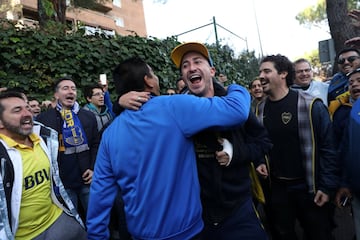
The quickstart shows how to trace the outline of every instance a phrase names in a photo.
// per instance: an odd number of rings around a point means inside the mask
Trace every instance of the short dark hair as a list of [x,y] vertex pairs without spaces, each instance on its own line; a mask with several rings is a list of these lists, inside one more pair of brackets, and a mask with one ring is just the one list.
[[336,63],[337,61],[338,60],[340,55],[344,53],[353,51],[357,53],[358,55],[359,56],[360,56],[360,52],[359,49],[355,48],[345,48],[341,50],[336,56]]
[[27,95],[27,93],[24,88],[17,86],[16,87],[6,88],[8,89],[4,91],[9,92],[16,92],[21,93]]
[[113,78],[116,91],[119,96],[131,91],[144,91],[145,89],[144,76],[151,76],[149,68],[147,63],[139,57],[135,56],[125,60],[116,67],[113,72]]
[[93,89],[99,89],[103,90],[103,87],[99,84],[92,84],[92,85],[84,87],[83,92],[85,98],[88,103],[89,101],[88,102],[87,98],[91,98],[93,94]]
[[267,56],[262,59],[260,64],[264,63],[265,62],[273,62],[274,64],[274,66],[278,73],[287,72],[286,81],[287,86],[289,87],[293,84],[295,73],[293,65],[291,61],[285,56],[278,54],[276,55],[269,55]]
[[55,81],[54,86],[54,91],[56,92],[58,90],[59,84],[63,81],[67,80],[71,81],[75,83],[75,82],[72,78],[71,76],[64,76],[60,78]]
[[23,93],[15,91],[5,91],[0,93],[0,115],[1,117],[5,109],[2,103],[2,101],[6,99],[16,97],[14,98],[19,98],[25,101],[24,96],[23,98]]
[[31,101],[37,100],[36,101],[40,102],[39,101],[36,97],[29,96],[28,99],[29,103]]
[[251,89],[253,84],[256,80],[259,80],[260,82],[260,78],[258,77],[257,77],[253,79],[249,84],[248,88]]

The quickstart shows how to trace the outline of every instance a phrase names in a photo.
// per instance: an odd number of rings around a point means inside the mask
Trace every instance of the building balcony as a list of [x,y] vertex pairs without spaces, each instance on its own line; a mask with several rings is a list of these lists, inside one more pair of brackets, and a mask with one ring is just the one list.
[[112,1],[106,1],[100,0],[96,0],[96,2],[92,9],[96,11],[102,12],[105,13],[110,11],[114,8],[113,7]]

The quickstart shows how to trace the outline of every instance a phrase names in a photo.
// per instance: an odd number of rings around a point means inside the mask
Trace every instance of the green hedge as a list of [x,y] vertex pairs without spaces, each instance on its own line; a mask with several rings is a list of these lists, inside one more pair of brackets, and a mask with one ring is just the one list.
[[[90,36],[85,36],[80,32],[68,35],[55,35],[29,28],[20,30],[16,28],[9,22],[2,22],[0,29],[0,86],[13,87],[21,87],[29,95],[36,97],[41,100],[48,99],[53,95],[53,84],[56,79],[65,75],[71,75],[76,82],[79,90],[85,86],[98,81],[99,74],[106,73],[110,82],[109,86],[110,92],[114,92],[111,82],[111,72],[118,63],[129,57],[137,55],[145,59],[152,67],[160,80],[161,89],[165,91],[167,87],[175,87],[175,83],[179,75],[179,71],[175,67],[169,56],[172,49],[179,44],[176,38],[169,38],[162,40],[154,38],[144,38],[136,36],[118,36],[112,39],[102,35]],[[226,73],[231,81],[245,85],[256,76],[258,69],[258,61],[253,52],[244,52],[236,59],[232,50],[226,46],[220,46],[220,50],[213,45],[207,45],[217,68]],[[79,91],[79,101],[83,103],[82,94]]]

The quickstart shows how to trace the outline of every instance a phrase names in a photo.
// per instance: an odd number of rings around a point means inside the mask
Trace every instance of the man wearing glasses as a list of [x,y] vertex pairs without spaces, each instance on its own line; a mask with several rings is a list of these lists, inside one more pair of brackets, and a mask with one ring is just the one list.
[[319,98],[323,101],[323,102],[327,107],[327,104],[328,84],[323,82],[314,80],[313,77],[313,73],[310,62],[304,58],[300,58],[294,62],[295,76],[294,83],[291,87],[292,89],[302,91],[307,93],[314,97]]
[[108,96],[109,100],[107,102],[105,98],[106,96],[102,86],[97,84],[96,84],[89,86],[84,89],[84,96],[87,102],[87,103],[83,108],[90,111],[94,113],[96,118],[97,122],[98,131],[101,131],[105,125],[113,120],[114,116],[112,112],[112,105],[106,104],[109,102],[111,103],[110,97]]
[[339,70],[339,72],[334,75],[331,80],[328,91],[328,101],[329,111],[332,117],[339,107],[345,103],[349,102],[348,81],[348,77],[345,75],[360,67],[360,51],[355,48],[345,48],[339,52],[336,58],[337,65]]

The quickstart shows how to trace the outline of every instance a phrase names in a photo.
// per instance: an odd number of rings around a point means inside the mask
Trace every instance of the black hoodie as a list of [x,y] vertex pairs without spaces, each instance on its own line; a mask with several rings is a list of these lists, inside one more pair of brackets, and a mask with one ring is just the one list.
[[[258,121],[254,114],[251,111],[248,119],[243,126],[238,126],[228,131],[222,131],[206,130],[196,135],[194,139],[197,158],[198,171],[201,188],[201,197],[203,209],[203,219],[207,224],[219,223],[229,216],[247,200],[252,197],[251,188],[251,181],[249,175],[249,166],[251,161],[256,166],[265,162],[264,157],[272,147],[266,130]],[[222,146],[217,141],[218,137],[227,138],[233,145],[233,157],[229,166],[220,166],[215,157],[215,151],[222,150]],[[224,96],[227,92],[222,86],[214,81],[214,96]]]

